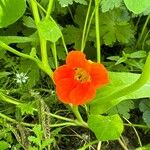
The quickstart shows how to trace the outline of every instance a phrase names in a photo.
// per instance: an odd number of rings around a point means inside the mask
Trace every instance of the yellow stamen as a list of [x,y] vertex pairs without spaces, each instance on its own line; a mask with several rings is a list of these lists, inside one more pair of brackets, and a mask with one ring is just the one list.
[[90,82],[91,80],[91,78],[88,72],[85,70],[81,68],[76,68],[75,70],[75,74],[74,79],[80,81],[82,83],[86,82]]

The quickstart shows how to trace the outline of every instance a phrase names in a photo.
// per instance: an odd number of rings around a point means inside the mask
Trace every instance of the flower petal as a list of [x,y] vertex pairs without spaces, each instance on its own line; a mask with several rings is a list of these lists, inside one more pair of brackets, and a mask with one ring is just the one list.
[[89,84],[91,83],[86,83],[84,84],[78,84],[71,92],[69,97],[70,99],[70,103],[72,103],[74,105],[80,105],[84,104],[93,99],[96,93],[96,92],[95,88],[91,85]]
[[77,83],[73,80],[70,78],[66,78],[61,80],[60,79],[59,84],[56,85],[56,92],[59,100],[63,102],[64,103],[70,103],[69,95],[72,90],[73,89],[74,89]]
[[87,70],[89,69],[90,65],[86,58],[85,54],[79,51],[72,51],[68,53],[66,60],[66,64],[72,68],[83,68]]
[[66,65],[64,65],[59,67],[54,71],[54,75],[52,76],[55,78],[53,78],[56,85],[60,80],[67,78],[72,78],[73,80],[75,71]]
[[104,86],[103,85],[108,83],[109,81],[108,72],[105,67],[101,64],[96,63],[92,63],[91,66],[90,74],[92,79],[91,83],[92,83],[93,86],[97,88],[98,87]]

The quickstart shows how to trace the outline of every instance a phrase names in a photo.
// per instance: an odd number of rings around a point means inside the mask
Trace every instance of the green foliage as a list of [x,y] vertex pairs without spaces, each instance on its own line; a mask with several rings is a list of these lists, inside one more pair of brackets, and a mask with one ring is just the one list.
[[62,35],[60,30],[56,23],[51,19],[47,19],[40,21],[38,24],[38,29],[40,34],[43,38],[52,42],[56,42]]
[[84,6],[80,6],[80,5],[76,8],[76,12],[74,17],[74,21],[77,25],[78,26],[70,25],[66,25],[66,26],[63,30],[64,37],[66,42],[66,44],[74,44],[74,46],[76,49],[80,49],[81,47],[81,39],[83,31],[84,21],[85,16],[87,9],[88,8]]
[[124,2],[127,8],[134,13],[137,14],[144,12],[150,5],[150,1],[148,0],[139,0],[135,2],[136,1],[128,0],[124,0]]
[[94,115],[90,115],[88,119],[88,123],[89,127],[95,134],[98,140],[102,141],[113,140],[118,139],[123,131],[123,123],[120,117],[118,116],[120,115],[106,116]]
[[100,114],[104,113],[112,107],[116,105],[122,101],[129,99],[133,99],[144,98],[150,97],[150,95],[149,88],[148,88],[150,83],[149,82],[142,87],[136,91],[127,95],[121,97],[117,99],[111,99],[108,97],[107,99],[107,95],[110,95],[122,89],[135,82],[140,76],[139,74],[129,73],[123,73],[111,72],[109,73],[110,79],[110,83],[106,86],[98,90],[97,89],[97,94],[93,101],[89,104],[89,106],[91,114]]
[[111,0],[111,3],[110,0],[102,0],[101,3],[102,12],[106,12],[112,10],[112,9],[120,7],[122,3],[122,0]]
[[5,141],[0,141],[0,149],[2,150],[6,150],[11,147],[11,145]]
[[24,14],[26,7],[26,1],[24,0],[1,0],[0,3],[0,28],[6,27],[11,24],[15,22]]
[[6,77],[12,73],[9,72],[0,72],[0,78]]
[[29,103],[23,104],[24,103],[20,104],[17,106],[21,109],[21,113],[22,115],[29,114],[33,115],[34,110],[33,109],[34,104],[33,103]]
[[129,22],[129,15],[127,11],[123,8],[117,8],[119,9],[114,9],[111,11],[105,13],[101,13],[100,16],[100,25],[102,39],[104,40],[104,44],[108,45],[112,45],[113,44],[117,41],[121,43],[129,43],[130,40],[134,38],[134,31],[131,24]]
[[[49,144],[53,142],[53,139],[49,139],[43,140],[43,133],[44,133],[40,125],[36,125],[33,129],[33,133],[34,132],[36,136],[30,136],[28,137],[29,141],[35,144],[36,144],[36,147],[37,145],[40,149],[44,149],[46,146],[51,145]],[[37,148],[33,146],[32,148],[32,145],[29,149],[31,150],[36,149],[37,149]]]
[[121,102],[117,105],[113,107],[107,112],[109,116],[110,115],[119,114],[123,116],[127,119],[131,118],[130,117],[130,113],[129,112],[131,111],[129,110],[134,108],[134,104],[133,101],[129,100],[125,100],[127,101],[123,101]]
[[150,100],[149,99],[147,100],[142,100],[139,105],[140,110],[143,112],[143,119],[144,121],[147,125],[148,126],[150,127]]
[[64,7],[69,6],[67,5],[72,5],[73,3],[74,2],[79,3],[85,5],[87,4],[86,0],[58,0],[61,6]]

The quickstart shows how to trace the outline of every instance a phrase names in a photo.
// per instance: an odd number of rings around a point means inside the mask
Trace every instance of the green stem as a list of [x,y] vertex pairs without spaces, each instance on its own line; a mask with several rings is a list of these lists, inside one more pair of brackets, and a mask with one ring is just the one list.
[[123,124],[126,126],[132,127],[136,127],[141,128],[150,129],[150,127],[145,125],[133,124]]
[[99,141],[96,140],[96,141],[89,142],[89,143],[81,148],[77,149],[80,150],[85,150],[91,146],[99,142]]
[[34,0],[30,0],[31,5],[33,13],[33,14],[35,21],[36,26],[40,21],[40,19],[37,6],[36,2]]
[[[146,62],[144,66],[143,71],[141,75],[137,81],[130,85],[110,95],[103,98],[106,99],[104,98],[111,99],[117,99],[124,96],[129,94],[137,90],[146,84],[150,79],[150,70],[149,72],[150,68],[150,52],[147,58]],[[101,101],[103,99],[102,97]]]
[[18,51],[4,43],[5,42],[0,41],[0,47],[4,48],[3,49],[15,54],[21,57],[32,60],[37,63],[38,61],[38,64],[40,60],[38,60],[38,59],[31,56],[27,54],[22,53]]
[[51,68],[47,67],[45,67],[41,61],[37,58],[31,56],[27,54],[22,53],[9,46],[4,43],[5,42],[0,41],[0,47],[4,48],[3,49],[8,51],[12,53],[17,55],[18,56],[28,59],[32,60],[33,61],[39,66],[39,68],[49,75],[52,79],[53,77],[53,70],[52,72]]
[[149,29],[145,36],[142,43],[142,50],[144,50],[145,44],[145,42],[150,32],[150,31]]
[[77,119],[83,126],[87,128],[88,127],[87,123],[83,120],[79,112],[78,108],[79,107],[74,105],[73,104],[72,109]]
[[101,51],[100,36],[100,30],[99,15],[100,15],[99,12],[99,6],[100,0],[95,0],[95,19],[96,33],[96,40],[97,54],[97,62],[100,63],[100,58],[101,60],[100,56],[101,58]]
[[85,43],[86,43],[85,38],[86,31],[88,22],[88,20],[91,8],[92,0],[90,0],[89,3],[89,4],[86,16],[83,30],[82,38],[81,47],[81,51],[83,52],[84,51]]
[[150,15],[149,14],[144,24],[140,35],[137,42],[136,47],[136,49],[139,45],[144,34],[146,29],[146,27],[150,19]]
[[57,54],[56,47],[56,43],[51,43],[51,47],[53,56],[54,58],[55,66],[57,69],[58,65]]
[[92,23],[93,17],[94,19],[95,10],[96,9],[94,9],[89,20],[88,26],[86,31],[85,40],[86,43],[87,39],[90,29]]
[[[50,67],[49,63],[48,63],[47,48],[47,41],[41,37],[40,33],[39,35],[41,50],[41,52],[42,62],[45,70],[46,68],[47,72],[46,72],[52,79],[53,77],[53,72],[51,68]],[[33,0],[29,1],[31,2],[32,9],[34,18],[36,25],[37,26],[40,21],[40,19],[38,11],[37,3]]]
[[61,40],[62,38],[62,43],[64,47],[66,54],[67,55],[68,54],[68,50],[66,46],[65,41],[63,36],[62,34]]
[[[20,102],[15,99],[10,97],[6,95],[1,92],[0,93],[0,100],[4,100],[2,101],[9,103],[16,105],[19,105],[24,104]],[[53,117],[58,119],[63,120],[70,122],[76,122],[72,119],[71,119],[64,117],[54,114],[45,112],[45,114],[46,114]],[[38,112],[38,110],[34,108],[32,109],[37,112]]]
[[17,122],[16,120],[9,117],[1,113],[0,112],[0,117],[10,122],[17,124],[19,123],[19,124],[30,127],[34,127],[34,124],[22,122]]
[[64,122],[66,123],[53,124],[50,125],[50,127],[54,127],[67,126],[77,126],[77,124],[70,122]]
[[[142,147],[142,143],[141,143],[141,140],[139,135],[136,129],[135,129],[136,126],[133,125],[133,124],[127,119],[125,117],[123,117],[129,123],[129,125],[131,125],[132,128],[132,127],[137,137],[139,145]],[[126,125],[125,123],[124,125]],[[133,126],[132,125],[133,125]],[[143,125],[142,126],[143,126]]]
[[51,13],[53,5],[53,0],[49,0],[48,8],[47,11],[46,15],[46,19],[48,19]]
[[125,144],[124,144],[120,138],[119,137],[118,141],[124,150],[128,150],[128,149]]

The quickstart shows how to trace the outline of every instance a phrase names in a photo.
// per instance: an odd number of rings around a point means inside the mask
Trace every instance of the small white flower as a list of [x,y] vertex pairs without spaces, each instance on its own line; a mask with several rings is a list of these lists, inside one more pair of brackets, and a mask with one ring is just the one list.
[[23,73],[16,73],[16,78],[15,79],[18,84],[26,83],[28,78],[28,76],[26,76],[26,74],[22,72]]

